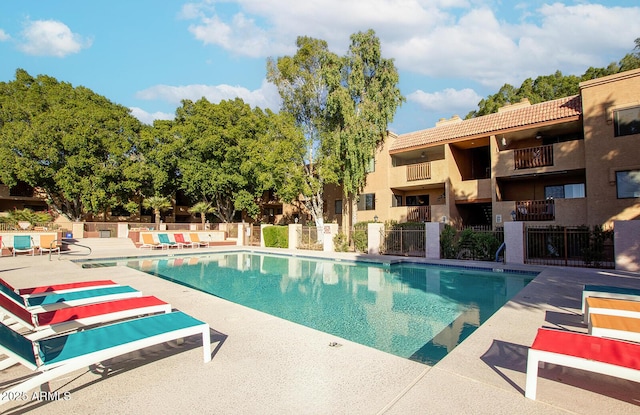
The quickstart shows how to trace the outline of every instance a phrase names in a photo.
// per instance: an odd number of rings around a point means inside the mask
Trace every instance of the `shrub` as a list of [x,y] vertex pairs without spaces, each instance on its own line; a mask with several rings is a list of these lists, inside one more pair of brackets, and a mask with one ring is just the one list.
[[368,222],[359,222],[354,225],[353,238],[354,244],[356,251],[361,252],[368,252]]
[[456,258],[457,256],[456,232],[455,228],[448,224],[447,223],[441,233],[440,242],[441,254],[442,258],[451,259]]
[[346,235],[344,233],[340,232],[335,235],[333,241],[335,249],[338,252],[346,252],[349,250],[349,246]]
[[266,247],[288,248],[288,226],[269,226],[262,229],[263,234]]

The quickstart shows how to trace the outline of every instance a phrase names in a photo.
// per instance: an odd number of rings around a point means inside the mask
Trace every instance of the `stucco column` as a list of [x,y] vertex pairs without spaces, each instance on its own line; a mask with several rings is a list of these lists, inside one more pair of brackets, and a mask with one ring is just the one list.
[[128,238],[129,234],[129,227],[128,223],[118,223],[117,228],[117,237],[120,238]]
[[524,222],[516,221],[511,221],[507,222],[504,222],[504,239],[506,247],[505,258],[505,263],[518,264],[524,264]]
[[379,255],[380,253],[381,237],[381,233],[384,227],[384,223],[368,223],[368,254]]
[[614,221],[614,247],[615,269],[634,272],[640,271],[640,244],[638,236],[640,235],[640,221],[635,220],[629,221]]
[[78,238],[84,238],[84,223],[82,222],[73,222],[72,225],[72,229],[73,237],[77,239]]
[[328,252],[334,252],[335,250],[333,238],[338,232],[338,224],[330,223],[332,224],[325,224],[323,227],[323,251]]
[[444,228],[445,224],[440,222],[425,222],[425,257],[429,259],[440,259],[441,255],[440,248],[440,236],[441,232]]
[[299,244],[300,246],[302,231],[302,224],[288,224],[288,249],[298,249]]

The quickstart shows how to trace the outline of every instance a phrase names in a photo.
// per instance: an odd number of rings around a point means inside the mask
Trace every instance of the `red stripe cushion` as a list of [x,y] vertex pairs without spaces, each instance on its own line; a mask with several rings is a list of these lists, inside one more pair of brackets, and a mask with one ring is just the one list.
[[592,336],[587,334],[540,328],[531,348],[535,350],[545,351],[572,356],[612,364],[618,366],[640,370],[640,344]]
[[73,307],[47,312],[37,314],[37,321],[40,326],[49,325],[90,317],[111,313],[139,308],[166,304],[164,301],[152,296],[131,298],[106,302]]
[[31,325],[34,325],[31,312],[28,311],[25,307],[18,304],[10,299],[2,293],[0,293],[0,306],[18,318]]
[[70,289],[83,288],[106,285],[115,285],[116,283],[110,280],[97,280],[93,281],[87,281],[53,285],[19,289],[18,292],[20,295],[33,294],[37,294]]

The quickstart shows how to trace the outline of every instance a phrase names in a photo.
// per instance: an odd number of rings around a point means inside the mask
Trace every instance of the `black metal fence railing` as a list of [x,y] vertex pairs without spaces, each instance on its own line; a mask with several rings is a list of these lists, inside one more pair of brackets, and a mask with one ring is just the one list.
[[609,230],[603,230],[599,227],[590,228],[582,225],[582,227],[526,227],[525,232],[525,263],[532,264],[580,267],[615,268],[613,232]]
[[318,241],[318,228],[315,226],[303,226],[298,230],[299,234],[299,244],[298,249],[317,250],[323,250],[323,245],[322,241]]

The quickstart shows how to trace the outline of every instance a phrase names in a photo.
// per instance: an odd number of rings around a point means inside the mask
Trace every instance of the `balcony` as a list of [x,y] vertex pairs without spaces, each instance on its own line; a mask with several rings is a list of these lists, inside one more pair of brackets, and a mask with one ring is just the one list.
[[553,150],[553,145],[546,145],[544,146],[534,147],[514,150],[514,167],[517,171],[519,169],[536,168],[554,165]]
[[494,163],[494,173],[495,177],[503,177],[560,171],[585,169],[584,143],[583,139],[571,141],[542,146],[510,150],[504,150],[499,152]]
[[517,221],[555,221],[555,204],[553,199],[549,199],[547,200],[539,200],[517,201],[515,212]]
[[424,162],[422,163],[414,164],[406,166],[406,180],[409,181],[422,180],[426,180],[431,179],[431,162]]
[[407,213],[406,217],[408,222],[431,222],[431,215],[430,206],[407,206]]

